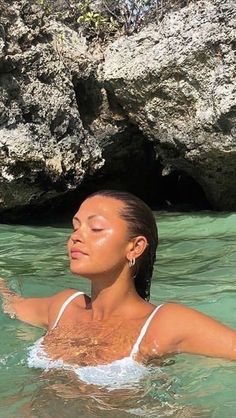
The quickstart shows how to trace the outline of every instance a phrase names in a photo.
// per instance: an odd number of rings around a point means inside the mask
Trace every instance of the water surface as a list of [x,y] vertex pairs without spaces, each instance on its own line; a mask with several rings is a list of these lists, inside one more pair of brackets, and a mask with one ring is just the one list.
[[[97,417],[121,418],[130,417],[219,417],[236,418],[236,363],[220,359],[212,359],[199,356],[179,355],[168,361],[161,369],[155,368],[152,374],[133,387],[111,390],[94,385],[87,385],[65,372],[54,372],[46,373],[39,370],[28,368],[26,363],[27,349],[42,334],[41,330],[9,318],[0,312],[1,333],[0,346],[0,418],[12,417],[58,417],[82,418]],[[160,241],[152,288],[152,301],[157,304],[169,300],[177,301],[198,309],[236,328],[236,289],[235,282],[236,260],[236,214],[216,214],[212,213],[190,214],[178,214],[156,213]],[[78,288],[89,293],[89,284],[83,279],[77,278],[69,273],[66,249],[66,240],[70,233],[70,226],[30,226],[0,225],[0,275],[6,278],[11,287],[26,296],[43,296],[50,295],[68,287]]]

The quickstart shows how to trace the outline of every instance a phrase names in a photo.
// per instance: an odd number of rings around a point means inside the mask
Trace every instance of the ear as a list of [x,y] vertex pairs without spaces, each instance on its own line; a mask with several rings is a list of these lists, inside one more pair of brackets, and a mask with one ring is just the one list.
[[130,260],[133,258],[135,258],[135,259],[141,256],[145,250],[147,248],[148,244],[147,240],[145,236],[137,236],[130,241],[129,248],[127,254],[127,259]]

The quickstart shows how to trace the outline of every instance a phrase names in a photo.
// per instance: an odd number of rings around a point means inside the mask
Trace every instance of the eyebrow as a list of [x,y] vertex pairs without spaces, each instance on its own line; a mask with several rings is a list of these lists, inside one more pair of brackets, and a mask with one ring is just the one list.
[[[103,215],[99,215],[93,214],[95,215],[90,215],[88,218],[88,220],[90,220],[96,217],[101,216]],[[73,218],[73,222],[74,220],[77,221],[80,225],[81,223],[81,222],[79,218],[75,216]]]

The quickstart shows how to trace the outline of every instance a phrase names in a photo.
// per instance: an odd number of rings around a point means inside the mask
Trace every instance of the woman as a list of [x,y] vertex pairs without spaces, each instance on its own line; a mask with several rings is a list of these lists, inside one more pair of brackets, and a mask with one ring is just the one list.
[[[1,292],[4,296],[6,312],[16,315],[18,319],[47,329],[47,333],[30,351],[29,365],[48,368],[62,366],[80,372],[93,368],[93,377],[98,365],[103,371],[112,364],[116,366],[114,372],[117,376],[117,367],[129,370],[129,377],[134,374],[140,376],[144,371],[142,364],[152,359],[178,353],[191,353],[232,359],[236,359],[236,332],[213,319],[195,310],[176,303],[166,303],[156,307],[148,302],[150,286],[158,239],[155,221],[151,211],[142,201],[129,193],[109,190],[98,192],[88,197],[82,204],[73,219],[73,231],[68,242],[71,272],[91,280],[91,297],[72,289],[65,290],[53,296],[45,298],[24,298],[8,290],[3,281]],[[89,376],[81,377],[86,380]]]

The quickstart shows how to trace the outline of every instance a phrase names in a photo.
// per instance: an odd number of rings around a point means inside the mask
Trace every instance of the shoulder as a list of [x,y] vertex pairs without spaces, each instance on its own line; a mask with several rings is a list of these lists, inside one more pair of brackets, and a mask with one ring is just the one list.
[[73,289],[69,288],[71,289],[66,289],[50,297],[49,312],[48,311],[49,322],[49,326],[53,323],[54,323],[61,309],[66,303],[68,300],[68,305],[72,306],[76,306],[76,308],[84,309],[89,301],[90,299],[85,293],[81,291],[81,292],[77,289]]
[[209,338],[209,334],[213,335],[217,335],[217,338],[221,338],[222,335],[227,335],[230,339],[235,332],[215,319],[193,308],[177,303],[165,303],[158,311],[151,323],[148,332],[148,342],[150,350],[153,350],[154,345],[159,347],[159,354],[163,355],[168,353],[185,352],[192,352],[197,353],[202,352],[197,349],[197,344],[204,346],[206,338]]
[[180,344],[187,334],[189,330],[193,330],[200,323],[207,321],[209,317],[194,309],[178,303],[168,302],[161,305],[154,316],[150,324],[147,335],[150,347],[154,346],[158,346],[161,355],[177,351]]
[[153,319],[152,324],[154,328],[157,326],[164,326],[168,325],[168,329],[172,329],[177,331],[186,326],[191,325],[191,328],[194,324],[194,321],[200,318],[203,320],[207,320],[209,317],[193,308],[187,306],[179,303],[171,302],[166,302],[168,303],[163,303],[157,311]]
[[219,357],[236,360],[235,348],[236,346],[236,334],[235,330],[207,315],[196,310],[183,305],[173,303],[165,305],[153,322],[151,336],[149,340],[149,352],[154,353],[156,347],[158,347],[158,356],[172,353],[179,353],[181,352],[204,355],[214,357]]
[[50,309],[54,309],[58,307],[61,307],[67,300],[72,300],[69,302],[78,305],[76,306],[86,307],[86,304],[90,298],[83,292],[77,289],[74,289],[70,288],[61,291],[51,297]]
[[168,319],[168,320],[172,319],[173,321],[174,322],[180,318],[180,317],[188,315],[205,315],[193,308],[187,306],[183,304],[174,302],[164,302],[164,303],[156,307],[159,308],[155,316],[156,319],[160,318],[163,319]]
[[51,296],[51,300],[52,304],[54,303],[63,302],[65,301],[73,295],[75,295],[75,299],[77,302],[82,300],[85,298],[83,297],[88,297],[86,294],[78,289],[74,289],[70,288],[69,289],[65,289]]

